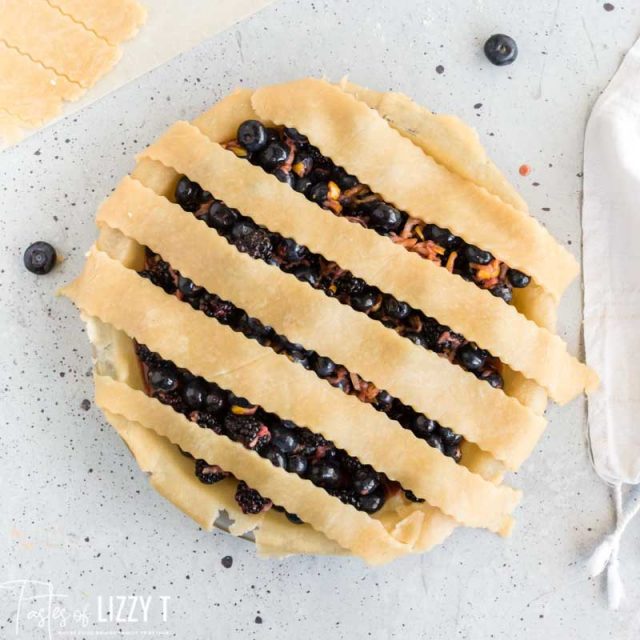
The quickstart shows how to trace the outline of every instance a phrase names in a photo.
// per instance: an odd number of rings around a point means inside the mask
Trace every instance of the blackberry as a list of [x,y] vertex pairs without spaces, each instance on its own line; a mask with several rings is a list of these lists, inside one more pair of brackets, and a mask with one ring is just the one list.
[[217,465],[211,465],[202,459],[197,459],[195,466],[195,474],[202,483],[207,484],[213,484],[218,482],[229,476],[230,474],[224,471]]
[[228,324],[233,321],[238,314],[237,309],[232,303],[221,299],[214,294],[205,294],[200,300],[199,307],[207,316],[215,318],[223,324]]
[[204,411],[194,411],[189,414],[189,419],[195,422],[201,427],[212,430],[215,433],[219,435],[223,433],[224,429],[223,425],[219,418],[208,412]]
[[444,328],[436,320],[429,318],[423,323],[422,334],[426,344],[426,348],[433,350],[437,344],[440,336]]
[[266,426],[261,423],[254,415],[236,415],[231,413],[224,416],[224,426],[229,437],[235,441],[240,442],[247,448],[254,449],[259,448],[269,442],[271,436]]
[[259,492],[249,487],[244,481],[240,481],[235,494],[235,499],[241,508],[243,513],[248,514],[258,514],[269,509],[272,505],[271,500],[262,497]]
[[249,254],[253,258],[265,259],[269,257],[273,250],[271,240],[268,233],[261,229],[255,229],[243,235],[236,241],[236,245],[239,250]]

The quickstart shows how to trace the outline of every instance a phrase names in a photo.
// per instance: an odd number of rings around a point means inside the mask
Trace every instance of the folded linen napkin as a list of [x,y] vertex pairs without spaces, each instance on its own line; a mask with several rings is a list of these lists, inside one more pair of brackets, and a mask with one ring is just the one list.
[[598,575],[606,569],[609,606],[616,610],[624,596],[619,571],[619,543],[625,528],[640,509],[640,503],[623,491],[624,486],[640,483],[640,118],[640,39],[627,54],[621,66],[596,104],[587,124],[584,153],[584,197],[582,214],[584,293],[584,332],[587,363],[601,375],[601,387],[588,397],[588,418],[591,453],[596,472],[612,486],[616,510],[616,526],[595,551],[589,563],[591,575]]

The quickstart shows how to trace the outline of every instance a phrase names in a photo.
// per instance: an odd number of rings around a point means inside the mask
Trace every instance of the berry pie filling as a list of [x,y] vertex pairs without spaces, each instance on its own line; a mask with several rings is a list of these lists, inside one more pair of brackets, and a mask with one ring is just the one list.
[[[293,275],[299,280],[382,323],[413,342],[442,356],[497,388],[502,388],[501,363],[497,358],[431,317],[373,286],[331,261],[288,238],[258,225],[250,218],[229,207],[186,177],[182,177],[178,183],[175,192],[176,201],[183,209],[192,213],[216,231],[239,250]],[[163,286],[173,277],[156,274],[157,283]],[[202,290],[198,288],[195,298]]]
[[462,437],[391,396],[387,391],[379,389],[372,383],[330,359],[289,340],[233,304],[199,286],[173,269],[169,263],[147,248],[145,256],[145,268],[138,273],[169,294],[174,295],[191,306],[247,337],[252,339],[312,371],[320,378],[349,395],[353,395],[363,402],[368,403],[414,433],[418,437],[457,462],[462,458],[461,447]]
[[412,217],[383,200],[383,198],[320,152],[318,148],[310,144],[308,138],[291,127],[267,127],[256,120],[247,120],[239,126],[235,139],[222,146],[260,167],[322,207],[389,238],[394,242],[475,284],[507,302],[512,302],[512,288],[525,288],[530,282],[530,277],[494,257],[491,253],[466,242],[448,230]]
[[[253,451],[273,464],[310,481],[330,494],[361,511],[372,514],[380,510],[389,497],[403,490],[408,500],[420,502],[410,491],[404,491],[401,485],[351,456],[320,435],[277,416],[197,376],[152,352],[146,346],[136,343],[136,353],[141,364],[148,395],[171,407],[204,429],[210,429],[219,435],[223,435]],[[271,501],[241,481],[237,487],[235,498],[244,513],[256,515],[273,507]],[[195,474],[204,484],[214,484],[231,475],[218,466],[203,460],[195,460]],[[301,522],[294,514],[286,514],[292,522]]]

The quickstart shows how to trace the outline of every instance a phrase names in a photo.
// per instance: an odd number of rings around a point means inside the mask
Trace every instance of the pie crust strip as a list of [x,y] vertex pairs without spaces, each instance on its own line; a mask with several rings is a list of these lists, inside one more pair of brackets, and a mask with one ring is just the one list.
[[389,126],[378,113],[339,88],[321,80],[308,78],[280,85],[261,88],[254,92],[251,102],[260,117],[295,128],[306,135],[322,152],[384,197],[388,201],[416,217],[449,229],[469,242],[489,251],[501,260],[529,275],[558,298],[579,272],[578,262],[536,220],[469,181],[449,171]]
[[315,374],[194,310],[100,252],[94,250],[89,255],[82,275],[62,291],[84,312],[114,326],[176,364],[260,405],[269,411],[322,434],[351,455],[371,465],[462,523],[499,532],[508,530],[511,525],[510,513],[520,499],[520,493],[506,486],[496,486],[473,474],[369,406],[318,379]]
[[120,51],[64,14],[44,0],[0,0],[0,40],[38,62],[86,88],[91,86],[117,62],[120,56]]
[[[116,190],[99,209],[97,221],[115,228],[158,253],[175,268],[198,284],[230,301],[293,341],[326,356],[365,377],[413,407],[454,430],[515,469],[527,458],[547,423],[517,401],[434,353],[416,345],[375,321],[274,267],[239,251],[201,221],[131,178],[125,177]],[[255,295],[260,290],[266,295]]]
[[522,211],[528,211],[527,204],[487,155],[475,130],[455,116],[446,114],[436,114],[416,103],[404,94],[396,92],[378,92],[344,80],[339,85],[342,90],[352,95],[379,113],[392,128],[419,147],[439,164],[456,174],[497,196],[505,202]]
[[409,551],[408,547],[394,540],[378,521],[333,497],[309,481],[288,472],[226,437],[200,427],[166,405],[109,377],[96,376],[96,402],[100,407],[151,429],[196,457],[214,461],[223,468],[292,513],[296,513],[307,523],[372,564],[387,562]]
[[57,115],[61,109],[62,101],[76,99],[83,92],[82,88],[36,62],[0,41],[0,107],[30,124],[37,125]]
[[253,218],[256,222],[295,240],[374,285],[419,309],[474,341],[513,368],[547,389],[552,398],[561,403],[567,402],[585,389],[589,390],[597,386],[597,378],[593,372],[570,355],[559,337],[533,323],[511,306],[463,279],[374,233],[322,209],[272,176],[212,142],[195,127],[185,122],[177,122],[141,156],[157,160],[196,181],[230,206]]
[[133,37],[145,20],[147,13],[144,7],[134,0],[46,0],[49,4],[57,8],[63,13],[107,41],[110,45],[116,45]]

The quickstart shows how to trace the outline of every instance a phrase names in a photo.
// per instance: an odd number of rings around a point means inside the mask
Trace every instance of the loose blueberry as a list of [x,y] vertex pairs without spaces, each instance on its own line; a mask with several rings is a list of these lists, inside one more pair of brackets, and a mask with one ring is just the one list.
[[358,179],[355,176],[348,174],[343,170],[334,171],[333,178],[336,183],[341,190],[345,191],[354,187],[358,185],[359,183]]
[[386,390],[382,390],[378,392],[372,405],[378,410],[386,413],[391,409],[393,402],[393,398]]
[[272,171],[278,167],[281,164],[285,162],[288,156],[288,149],[279,142],[274,141],[268,144],[268,146],[261,151],[258,158],[260,164],[266,171]]
[[259,151],[265,147],[268,138],[267,131],[263,125],[258,120],[247,120],[240,125],[237,131],[237,140],[246,150],[252,153]]
[[466,343],[457,350],[457,356],[461,363],[470,371],[476,371],[482,368],[485,364],[487,356],[486,352],[478,348],[473,343]]
[[183,391],[183,397],[188,406],[193,409],[199,409],[203,407],[206,399],[207,398],[208,386],[204,380],[199,378],[195,378],[186,384]]
[[302,145],[308,143],[308,139],[305,135],[300,133],[297,129],[289,127],[285,127],[283,131],[284,135],[288,138],[293,142],[297,144]]
[[474,245],[469,244],[465,246],[464,251],[465,256],[469,262],[485,265],[489,263],[493,258],[490,252],[485,251],[480,249]]
[[24,264],[27,270],[37,275],[44,275],[50,272],[54,267],[56,260],[56,252],[52,245],[43,241],[39,241],[32,244],[25,250],[23,258]]
[[457,434],[449,428],[445,427],[440,427],[439,434],[446,448],[448,446],[459,445],[462,440],[462,436]]
[[514,39],[509,36],[502,34],[494,34],[485,42],[484,49],[484,53],[491,63],[498,66],[503,66],[513,63],[517,57],[518,53],[518,48]]
[[303,176],[305,177],[298,178],[295,182],[293,186],[294,190],[295,190],[301,193],[307,194],[313,184],[313,180],[308,176]]
[[249,221],[245,219],[242,219],[236,222],[231,230],[231,236],[233,240],[238,240],[252,233],[256,228],[254,224]]
[[531,280],[529,276],[518,270],[514,269],[509,269],[507,272],[507,277],[512,286],[516,288],[524,288],[528,286]]
[[153,388],[160,391],[171,391],[177,388],[178,384],[178,378],[176,372],[171,368],[164,366],[150,370],[148,376],[148,381]]
[[304,246],[300,245],[290,238],[284,239],[284,256],[288,261],[293,262],[297,262],[303,259],[307,256],[308,252]]
[[426,442],[431,446],[444,453],[444,446],[441,439],[434,433],[432,433],[425,438]]
[[400,226],[403,220],[403,216],[397,209],[385,203],[381,203],[372,210],[370,214],[370,221],[372,226],[387,231],[394,231]]

